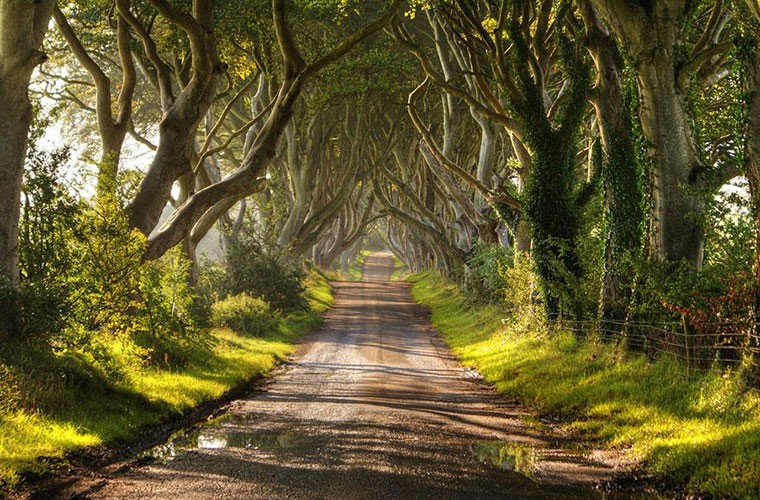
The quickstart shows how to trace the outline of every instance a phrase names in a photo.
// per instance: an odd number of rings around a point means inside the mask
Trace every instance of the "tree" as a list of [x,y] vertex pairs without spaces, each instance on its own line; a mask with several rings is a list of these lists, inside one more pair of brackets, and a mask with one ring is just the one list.
[[[282,73],[279,77],[279,86],[271,111],[237,170],[227,177],[192,194],[160,229],[150,236],[146,259],[158,258],[170,248],[179,243],[200,219],[218,204],[241,199],[249,195],[255,190],[264,171],[275,154],[278,141],[290,120],[304,84],[333,62],[341,58],[363,40],[378,31],[389,22],[401,4],[401,0],[395,0],[373,21],[366,24],[345,38],[333,49],[320,55],[310,63],[306,62],[294,37],[288,18],[285,0],[272,0],[272,18],[282,62]],[[155,170],[152,166],[142,185],[141,191],[130,206],[135,226],[147,233],[153,229],[159,214],[167,201],[172,182],[182,173],[175,166],[173,171],[170,163],[163,167],[154,160]],[[162,186],[159,192],[153,184]],[[151,192],[155,192],[154,198],[147,195]]]
[[[128,24],[122,15],[116,15],[116,42],[122,74],[122,79],[116,103],[113,102],[110,78],[98,63],[89,53],[67,19],[60,7],[56,6],[53,15],[59,30],[79,63],[87,70],[93,80],[96,91],[95,107],[97,126],[101,143],[101,155],[99,166],[97,189],[99,198],[106,195],[114,196],[117,188],[117,175],[123,142],[132,124],[132,100],[137,82],[136,70],[131,50]],[[117,109],[114,117],[114,103]]]
[[627,307],[632,297],[633,275],[630,264],[641,256],[644,231],[644,206],[643,173],[637,157],[633,126],[632,97],[627,95],[623,72],[623,61],[616,42],[588,0],[579,0],[579,10],[585,23],[587,47],[596,67],[596,83],[590,94],[590,100],[596,112],[600,139],[603,145],[604,156],[600,174],[602,182],[607,235],[605,239],[603,284],[600,296],[600,312],[603,319],[623,320],[625,316]]
[[[41,51],[43,41],[54,4],[52,0],[27,1],[23,0],[0,0],[0,121],[3,125],[0,129],[0,286],[7,287],[9,295],[15,294],[19,278],[18,255],[18,233],[20,210],[20,191],[27,146],[27,138],[32,119],[32,106],[28,97],[28,88],[32,73],[37,66],[46,60],[47,56]],[[0,334],[15,331],[15,308],[8,303],[0,305]]]
[[702,33],[697,32],[697,39],[689,48],[684,37],[685,27],[701,3],[684,0],[637,1],[615,0],[591,0],[618,38],[634,64],[641,101],[639,116],[652,164],[650,173],[652,202],[650,248],[652,258],[659,261],[676,262],[684,259],[695,269],[701,268],[705,236],[699,222],[704,203],[696,191],[705,186],[709,167],[703,160],[695,137],[688,99],[690,85],[703,85],[719,76],[726,55],[732,44],[721,37],[726,21],[721,0],[712,3],[712,11]]

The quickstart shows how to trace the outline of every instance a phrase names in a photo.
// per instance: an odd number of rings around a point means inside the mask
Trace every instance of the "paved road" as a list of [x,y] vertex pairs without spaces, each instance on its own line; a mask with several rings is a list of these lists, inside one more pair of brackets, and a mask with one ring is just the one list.
[[367,259],[364,282],[335,284],[337,301],[322,329],[301,346],[296,356],[266,387],[230,404],[228,412],[211,424],[153,451],[166,459],[121,472],[83,496],[87,498],[119,499],[152,498],[167,499],[233,498],[246,499],[393,499],[596,498],[590,483],[610,476],[610,469],[552,444],[551,439],[520,424],[524,412],[506,403],[454,361],[428,323],[423,311],[411,301],[407,284],[388,282],[392,261],[389,254],[374,254]]

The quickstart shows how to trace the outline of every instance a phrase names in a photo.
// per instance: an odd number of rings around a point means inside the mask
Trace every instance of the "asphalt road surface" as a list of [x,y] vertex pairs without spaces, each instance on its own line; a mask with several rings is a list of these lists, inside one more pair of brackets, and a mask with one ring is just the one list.
[[230,404],[224,415],[149,452],[157,461],[144,460],[101,481],[78,498],[140,499],[381,499],[599,498],[593,483],[611,477],[611,469],[586,451],[574,449],[539,427],[526,425],[526,412],[504,400],[455,361],[429,323],[424,311],[411,300],[408,284],[388,282],[393,263],[389,254],[374,254],[366,260],[363,282],[335,283],[336,305],[328,314],[324,326],[299,347],[297,354],[262,388]]

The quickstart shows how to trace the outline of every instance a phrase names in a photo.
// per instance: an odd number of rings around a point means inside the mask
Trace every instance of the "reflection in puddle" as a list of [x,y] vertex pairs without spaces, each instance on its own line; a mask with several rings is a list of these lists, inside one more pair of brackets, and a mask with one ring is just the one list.
[[474,443],[469,448],[479,462],[505,470],[514,471],[526,475],[531,475],[534,470],[536,461],[534,448],[527,445],[516,443],[512,443],[502,440],[496,440],[494,441],[482,441]]
[[163,462],[171,460],[181,453],[197,449],[210,449],[239,448],[255,450],[286,450],[298,447],[304,443],[304,435],[290,431],[267,431],[253,432],[244,429],[232,427],[223,427],[217,424],[222,422],[232,420],[229,418],[216,419],[212,424],[193,429],[180,431],[172,436],[164,443],[142,453],[139,457],[149,457]]

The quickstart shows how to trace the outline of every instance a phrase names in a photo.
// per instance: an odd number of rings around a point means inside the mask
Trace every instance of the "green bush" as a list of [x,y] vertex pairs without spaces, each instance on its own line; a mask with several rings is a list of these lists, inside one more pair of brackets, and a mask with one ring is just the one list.
[[19,311],[19,326],[25,339],[33,339],[41,345],[47,344],[62,355],[82,356],[110,378],[119,378],[130,370],[147,364],[178,367],[197,360],[209,351],[208,335],[198,329],[193,317],[194,294],[188,284],[189,263],[179,249],[174,249],[155,262],[142,263],[146,242],[144,235],[131,228],[121,200],[115,196],[101,196],[94,205],[79,204],[71,197],[62,181],[61,170],[68,158],[68,152],[38,153],[32,149],[27,165],[24,182],[20,246],[21,281],[16,292],[9,295],[7,287],[0,286],[0,304],[7,303]]
[[259,336],[270,332],[278,328],[281,319],[279,313],[273,312],[269,304],[262,299],[252,297],[244,292],[227,298],[212,305],[211,321],[214,326],[227,327],[241,334]]
[[195,294],[188,282],[190,264],[178,247],[174,248],[160,259],[143,265],[140,281],[140,293],[144,304],[136,318],[137,328],[134,338],[138,344],[148,349],[147,357],[151,364],[161,364],[174,367],[189,365],[202,360],[204,355],[210,352],[211,345],[210,336],[197,327],[195,319]]
[[273,246],[267,244],[257,235],[249,231],[239,235],[229,242],[226,258],[227,262],[226,283],[227,292],[232,295],[246,293],[252,296],[261,297],[275,309],[285,311],[308,308],[304,296],[304,285],[305,273],[300,259],[289,255]]
[[195,287],[197,296],[192,306],[192,314],[199,326],[207,327],[210,326],[211,306],[215,303],[229,295],[227,284],[227,270],[224,264],[211,261],[203,256],[200,260],[197,271],[197,281]]
[[52,152],[39,151],[32,142],[25,166],[22,190],[22,206],[20,224],[20,243],[19,247],[20,281],[15,300],[19,316],[19,327],[25,337],[44,338],[65,328],[72,305],[74,290],[73,283],[69,278],[76,259],[71,243],[78,231],[78,222],[84,206],[72,196],[65,185],[63,170],[69,159],[69,150],[65,147]]
[[505,289],[507,284],[504,278],[504,273],[513,263],[513,252],[511,248],[507,248],[498,244],[493,245],[477,246],[467,260],[467,273],[465,277],[463,290],[468,298],[475,303],[498,303],[503,302]]
[[22,396],[14,373],[12,369],[4,363],[0,362],[0,413],[8,413],[16,409]]

